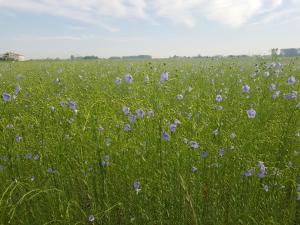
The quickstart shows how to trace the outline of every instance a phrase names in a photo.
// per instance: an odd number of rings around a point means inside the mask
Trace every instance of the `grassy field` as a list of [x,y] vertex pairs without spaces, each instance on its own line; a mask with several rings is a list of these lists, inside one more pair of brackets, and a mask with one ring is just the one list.
[[59,224],[148,225],[184,225],[300,225],[300,101],[296,91],[300,92],[300,58],[279,59],[283,66],[266,65],[272,59],[254,58],[240,59],[158,60],[144,61],[33,61],[14,63],[8,62],[0,63],[0,224],[25,225]]

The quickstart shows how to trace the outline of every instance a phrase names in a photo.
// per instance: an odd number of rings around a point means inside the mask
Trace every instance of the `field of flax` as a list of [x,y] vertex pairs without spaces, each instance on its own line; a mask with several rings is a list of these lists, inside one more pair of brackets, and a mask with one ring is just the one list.
[[278,64],[267,58],[246,58],[242,59],[157,60],[145,61],[48,61],[6,62],[0,63],[0,224],[25,225],[61,224],[162,225],[300,225],[300,107],[298,93],[300,89],[300,60],[296,58],[278,59]]

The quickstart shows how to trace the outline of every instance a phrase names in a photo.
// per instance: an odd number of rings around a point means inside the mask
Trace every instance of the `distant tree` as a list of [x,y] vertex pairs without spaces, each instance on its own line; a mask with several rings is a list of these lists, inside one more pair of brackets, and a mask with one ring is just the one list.
[[272,60],[275,61],[277,61],[279,49],[277,48],[272,48],[271,51]]

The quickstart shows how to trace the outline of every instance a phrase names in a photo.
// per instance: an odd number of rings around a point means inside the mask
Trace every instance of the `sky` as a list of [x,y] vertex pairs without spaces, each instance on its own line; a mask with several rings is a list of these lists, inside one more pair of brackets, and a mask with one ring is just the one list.
[[0,52],[13,51],[24,55],[28,58],[69,58],[71,54],[76,56],[93,55],[103,57],[147,54],[157,57],[206,55],[253,54],[268,54],[271,48],[286,48],[293,47],[300,48],[300,0],[0,0]]

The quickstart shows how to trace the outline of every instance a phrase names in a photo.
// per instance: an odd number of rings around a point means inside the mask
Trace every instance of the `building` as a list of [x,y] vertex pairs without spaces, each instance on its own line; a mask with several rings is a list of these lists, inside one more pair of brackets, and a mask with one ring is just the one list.
[[8,53],[4,53],[1,58],[1,60],[10,61],[25,61],[25,56],[17,53],[11,52],[6,52]]

